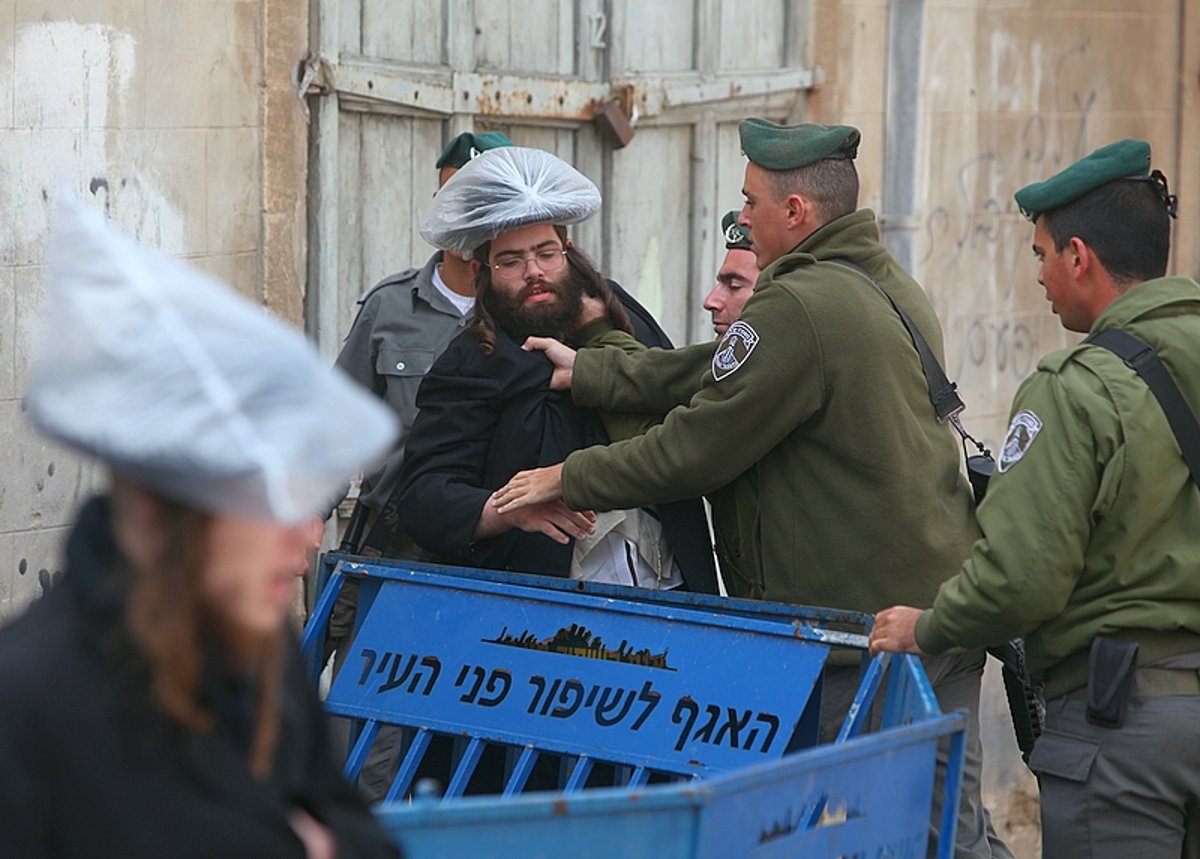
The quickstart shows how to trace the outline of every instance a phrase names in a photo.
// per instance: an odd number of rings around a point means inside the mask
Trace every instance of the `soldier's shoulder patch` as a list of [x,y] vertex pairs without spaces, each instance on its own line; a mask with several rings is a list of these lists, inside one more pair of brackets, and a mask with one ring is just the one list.
[[715,381],[720,381],[737,371],[746,361],[758,343],[759,336],[752,326],[739,319],[731,325],[720,342],[712,359],[712,370]]
[[1022,410],[1014,416],[1007,433],[1000,454],[997,465],[999,472],[1004,473],[1023,457],[1036,438],[1043,426],[1042,421],[1031,410]]

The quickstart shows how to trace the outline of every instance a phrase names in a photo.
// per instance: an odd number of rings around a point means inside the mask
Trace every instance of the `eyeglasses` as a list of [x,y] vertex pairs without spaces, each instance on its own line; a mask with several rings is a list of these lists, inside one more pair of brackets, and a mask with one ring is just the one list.
[[535,262],[540,270],[545,273],[553,272],[561,268],[566,260],[566,251],[560,248],[540,250],[529,256],[509,257],[491,266],[502,280],[515,280],[523,277],[530,261]]

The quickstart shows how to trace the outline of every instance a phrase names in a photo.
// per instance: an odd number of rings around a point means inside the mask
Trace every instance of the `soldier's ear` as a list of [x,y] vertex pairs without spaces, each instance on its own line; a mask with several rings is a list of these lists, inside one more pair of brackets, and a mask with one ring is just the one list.
[[469,262],[469,266],[472,277],[477,276],[483,264],[478,259],[472,258]]
[[1064,255],[1077,279],[1088,273],[1088,269],[1098,262],[1091,248],[1081,239],[1077,237],[1071,237],[1067,245],[1064,249]]
[[796,229],[803,223],[811,208],[809,201],[799,194],[790,194],[784,199],[785,222],[788,229]]

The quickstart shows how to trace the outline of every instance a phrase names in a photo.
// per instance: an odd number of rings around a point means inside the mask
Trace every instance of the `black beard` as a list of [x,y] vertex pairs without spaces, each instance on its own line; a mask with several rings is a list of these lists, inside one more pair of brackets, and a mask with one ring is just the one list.
[[536,305],[529,307],[523,305],[531,285],[525,284],[514,294],[508,294],[494,284],[480,297],[484,307],[498,327],[519,343],[529,336],[553,337],[560,339],[575,328],[581,314],[585,280],[583,276],[569,267],[566,276],[559,285],[544,280],[543,287],[557,295],[558,299],[547,306]]

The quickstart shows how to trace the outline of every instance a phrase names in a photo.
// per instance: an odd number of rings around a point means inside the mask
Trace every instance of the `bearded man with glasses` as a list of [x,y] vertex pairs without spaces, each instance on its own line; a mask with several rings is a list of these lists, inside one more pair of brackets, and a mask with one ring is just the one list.
[[514,514],[499,514],[488,499],[519,470],[557,462],[574,450],[609,441],[602,414],[573,405],[569,393],[549,390],[553,366],[542,353],[521,348],[527,336],[543,336],[581,343],[614,329],[645,336],[649,314],[600,273],[568,237],[567,226],[588,219],[600,209],[600,194],[591,182],[559,158],[539,150],[514,147],[486,151],[455,175],[436,196],[420,228],[429,243],[449,251],[474,252],[477,301],[470,327],[449,345],[422,382],[417,401],[420,411],[409,437],[397,504],[402,526],[433,560],[658,589],[686,588],[701,592],[716,592],[715,566],[699,500],[602,514],[571,510],[560,501],[526,507]]

